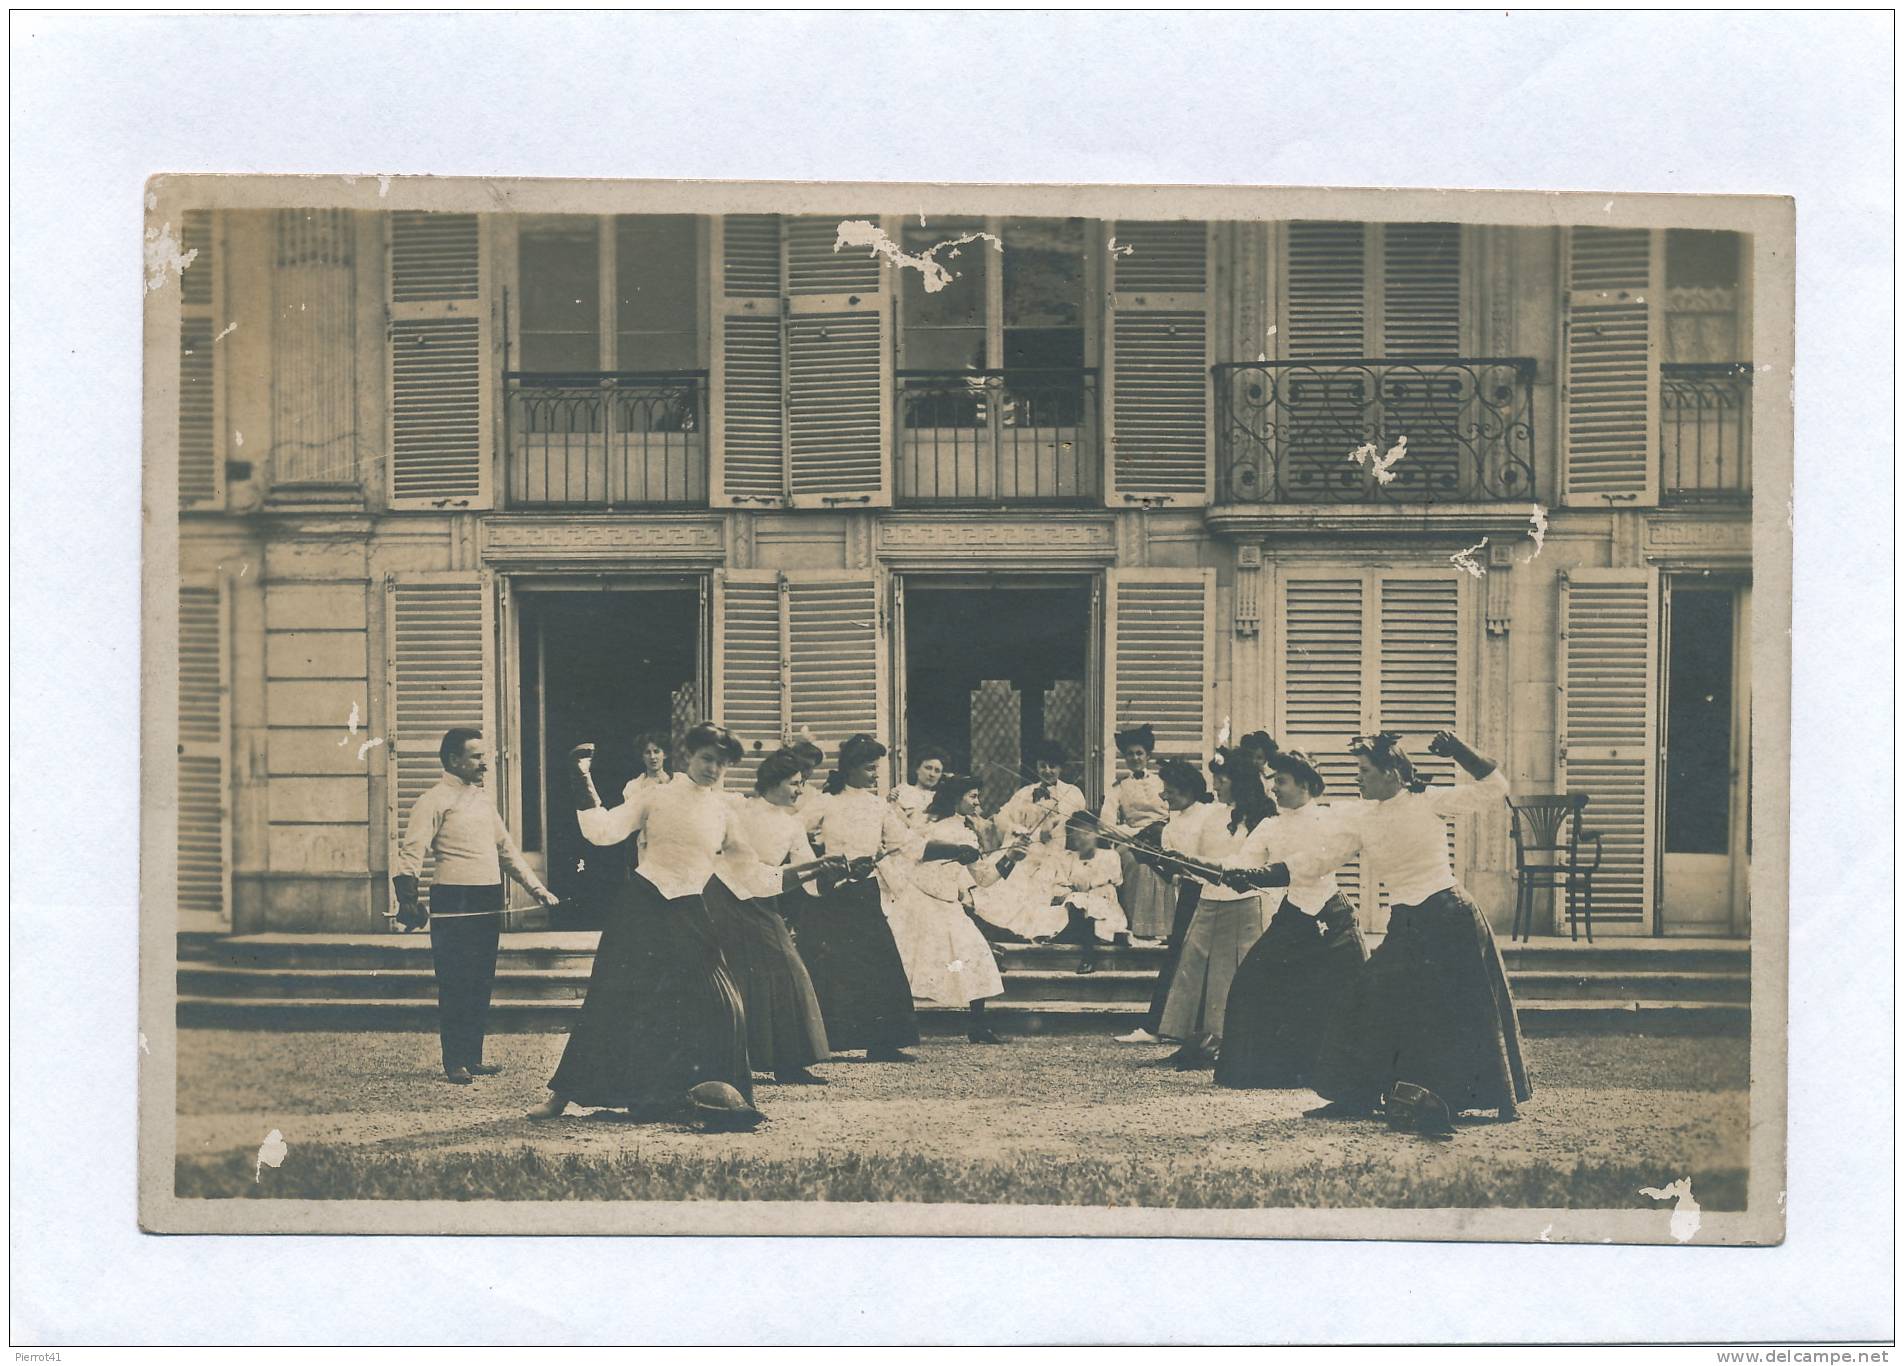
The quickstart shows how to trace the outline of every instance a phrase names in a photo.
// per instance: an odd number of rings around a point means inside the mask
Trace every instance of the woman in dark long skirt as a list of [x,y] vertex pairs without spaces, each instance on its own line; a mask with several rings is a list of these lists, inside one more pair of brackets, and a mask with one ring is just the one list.
[[[1194,920],[1203,885],[1190,878],[1173,879],[1168,865],[1147,863],[1143,851],[1134,849],[1134,856],[1167,880],[1175,900],[1175,912],[1164,956],[1143,1023],[1133,1031],[1115,1037],[1117,1042],[1143,1044],[1162,1042],[1162,1018],[1190,926]],[[1161,847],[1167,834],[1172,848],[1183,849],[1195,846],[1195,828],[1212,810],[1208,787],[1199,769],[1184,760],[1165,761],[1159,768],[1162,801],[1170,814],[1165,822],[1148,828],[1155,836],[1139,835],[1140,842]]]
[[594,746],[582,745],[574,751],[578,822],[590,843],[612,847],[638,832],[646,835],[639,864],[601,934],[586,999],[550,1085],[551,1097],[528,1116],[544,1120],[562,1115],[568,1104],[625,1109],[643,1118],[660,1117],[687,1108],[689,1089],[705,1081],[727,1082],[751,1105],[752,1084],[743,1001],[726,968],[701,894],[720,852],[748,854],[730,802],[720,790],[722,772],[742,754],[739,740],[723,728],[702,723],[684,738],[685,780],[652,787],[612,810],[602,808],[590,775]]
[[870,1061],[915,1062],[903,1049],[920,1041],[909,982],[891,927],[874,861],[894,848],[915,861],[925,853],[925,841],[908,828],[895,806],[878,794],[878,766],[887,749],[869,735],[857,734],[845,740],[823,793],[800,808],[808,832],[829,857],[849,860],[846,881],[833,882],[823,875],[820,894],[801,909],[796,922],[797,945],[818,997],[829,1043],[835,1051],[864,1049]]
[[[1350,990],[1368,953],[1349,902],[1342,896],[1332,872],[1289,885],[1266,930],[1238,968],[1230,989],[1224,1033],[1214,1075],[1215,1084],[1235,1088],[1294,1088],[1308,1084],[1336,1007]],[[1330,814],[1315,802],[1325,787],[1314,761],[1301,751],[1286,751],[1264,742],[1279,814],[1257,826],[1228,866],[1245,871],[1293,861],[1326,848],[1332,824]]]
[[802,824],[792,811],[805,783],[800,758],[783,749],[763,759],[755,777],[756,797],[736,803],[739,826],[752,855],[723,855],[703,894],[728,968],[745,1005],[751,1066],[758,1070],[771,1070],[782,1084],[825,1085],[808,1067],[831,1056],[815,988],[791,938],[781,910],[783,896],[807,901],[813,879],[827,862],[816,858]]
[[1465,1110],[1495,1110],[1502,1121],[1517,1118],[1518,1105],[1532,1096],[1514,1005],[1497,946],[1485,916],[1451,873],[1444,818],[1464,813],[1498,810],[1510,790],[1503,774],[1456,736],[1444,730],[1431,740],[1430,752],[1454,759],[1477,782],[1430,788],[1416,780],[1412,764],[1391,733],[1365,738],[1351,748],[1359,757],[1358,784],[1366,803],[1343,823],[1344,834],[1321,860],[1300,858],[1286,870],[1294,878],[1365,852],[1380,871],[1392,902],[1387,933],[1358,976],[1324,1043],[1311,1086],[1330,1103],[1310,1114],[1323,1118],[1369,1114],[1404,1083],[1433,1092],[1453,1115]]

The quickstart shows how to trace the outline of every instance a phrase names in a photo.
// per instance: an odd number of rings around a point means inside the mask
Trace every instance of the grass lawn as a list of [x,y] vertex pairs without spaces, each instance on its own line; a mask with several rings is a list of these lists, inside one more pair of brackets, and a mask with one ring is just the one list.
[[[681,1124],[633,1124],[608,1111],[531,1124],[521,1113],[541,1099],[564,1040],[559,1034],[493,1038],[488,1055],[508,1070],[465,1088],[441,1082],[431,1035],[289,1033],[181,1030],[176,1190],[179,1197],[461,1199],[925,1201],[1198,1208],[1325,1207],[1658,1208],[1637,1191],[1687,1175],[1706,1210],[1743,1208],[1747,1150],[1746,1041],[1726,1038],[1559,1037],[1526,1041],[1537,1092],[1517,1124],[1470,1123],[1448,1144],[1392,1134],[1380,1122],[1324,1123],[1299,1117],[1316,1099],[1308,1092],[1232,1092],[1153,1064],[1164,1051],[1081,1037],[1025,1038],[994,1049],[932,1039],[913,1066],[842,1061],[821,1067],[828,1088],[756,1087],[769,1123],[752,1135],[702,1135]],[[258,1147],[274,1128],[288,1147],[281,1166],[259,1166]]]

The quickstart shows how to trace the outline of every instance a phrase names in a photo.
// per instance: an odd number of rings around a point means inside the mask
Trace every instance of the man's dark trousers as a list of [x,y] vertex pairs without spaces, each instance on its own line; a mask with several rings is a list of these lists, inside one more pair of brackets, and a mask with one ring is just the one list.
[[468,913],[501,910],[504,901],[502,885],[464,886],[438,884],[431,888],[429,926],[439,1005],[439,1024],[444,1070],[482,1064],[485,1029],[495,973],[502,915]]

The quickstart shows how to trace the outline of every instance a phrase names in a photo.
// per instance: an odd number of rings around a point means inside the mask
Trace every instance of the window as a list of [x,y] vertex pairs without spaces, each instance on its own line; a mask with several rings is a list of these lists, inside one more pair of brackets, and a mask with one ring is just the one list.
[[1664,360],[1670,364],[1728,364],[1748,359],[1747,329],[1743,325],[1740,306],[1745,250],[1742,234],[1701,230],[1668,230],[1665,234]]
[[561,216],[526,220],[519,241],[520,371],[537,374],[688,371],[699,366],[699,251],[696,219],[680,215],[625,215],[612,218]]

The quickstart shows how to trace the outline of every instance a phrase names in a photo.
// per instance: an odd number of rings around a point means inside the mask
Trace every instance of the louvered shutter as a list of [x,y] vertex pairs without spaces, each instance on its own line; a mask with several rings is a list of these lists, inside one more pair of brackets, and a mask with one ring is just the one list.
[[790,725],[795,732],[808,727],[831,758],[844,738],[858,732],[881,735],[884,692],[878,588],[872,576],[795,571],[786,576],[790,660],[788,669]]
[[[1281,671],[1274,734],[1283,746],[1307,751],[1315,758],[1325,783],[1324,803],[1357,800],[1356,761],[1346,753],[1347,740],[1363,730],[1365,706],[1365,650],[1368,589],[1365,575],[1354,573],[1315,577],[1284,577],[1280,586],[1278,663]],[[1335,871],[1344,895],[1361,909],[1373,911],[1375,905],[1362,899],[1361,863],[1357,860]]]
[[[1280,334],[1283,358],[1296,361],[1360,360],[1371,354],[1371,283],[1368,265],[1368,229],[1360,222],[1294,222],[1284,226]],[[1283,369],[1279,375],[1285,412],[1277,452],[1279,486],[1285,496],[1305,502],[1362,490],[1367,474],[1346,459],[1350,452],[1378,435],[1370,430],[1375,411],[1367,373],[1359,369],[1335,369],[1325,364],[1316,368]]]
[[834,250],[840,222],[851,219],[878,220],[874,216],[848,214],[789,218],[785,224],[785,276],[788,295],[785,340],[788,483],[794,507],[883,506],[891,504],[891,414],[893,382],[889,291],[885,263],[862,246]]
[[226,483],[223,456],[223,397],[216,360],[219,311],[224,307],[215,238],[215,217],[211,211],[186,211],[182,216],[180,243],[183,250],[195,253],[179,277],[181,309],[179,352],[178,494],[181,509],[213,510],[224,507]]
[[207,576],[184,576],[179,590],[178,803],[176,892],[179,914],[213,915],[228,924],[231,874],[229,650],[229,609],[221,580]]
[[[1461,356],[1462,232],[1460,225],[1443,223],[1390,223],[1378,228],[1381,245],[1381,355],[1386,358],[1454,359]],[[1409,438],[1406,455],[1391,472],[1397,477],[1391,492],[1407,499],[1426,486],[1438,501],[1457,498],[1464,483],[1458,432],[1450,429],[1447,414],[1464,409],[1461,381],[1437,370],[1384,367],[1381,397],[1383,450],[1404,434]]]
[[746,760],[729,768],[725,786],[738,791],[751,791],[758,760],[779,747],[791,721],[782,666],[785,639],[782,589],[773,571],[727,570],[716,574],[715,594],[713,695],[716,700],[716,719],[737,733],[745,748]]
[[[1461,702],[1461,582],[1451,573],[1437,573],[1430,576],[1383,574],[1375,578],[1379,621],[1378,654],[1374,664],[1376,691],[1371,729],[1399,732],[1420,777],[1435,785],[1467,781],[1452,760],[1430,754],[1426,744],[1434,732],[1464,730]],[[1449,821],[1446,841],[1451,865],[1459,873],[1465,841],[1461,836],[1465,821]],[[1380,868],[1371,862],[1369,872],[1379,891],[1367,908],[1372,919],[1385,924],[1389,897],[1379,882]],[[1491,819],[1506,820],[1504,807]]]
[[1659,269],[1656,235],[1648,230],[1573,228],[1566,232],[1564,262],[1565,295],[1563,433],[1565,452],[1564,498],[1577,506],[1657,502],[1656,434],[1658,422],[1658,388],[1653,360]]
[[719,334],[712,350],[712,424],[716,454],[712,498],[714,506],[779,505],[785,501],[787,486],[782,298],[783,249],[780,218],[775,215],[730,215],[716,221],[720,240]]
[[1183,758],[1201,767],[1208,756],[1213,730],[1210,702],[1214,679],[1215,620],[1213,570],[1180,568],[1111,569],[1106,600],[1105,697],[1102,751],[1112,763],[1117,750],[1109,732],[1115,724],[1149,724],[1155,729],[1158,758]]
[[493,329],[483,294],[484,256],[480,218],[473,214],[398,212],[389,215],[389,266],[388,271],[390,420],[388,493],[392,509],[477,509],[491,506]]
[[480,727],[493,755],[501,748],[495,729],[492,583],[486,570],[397,573],[386,577],[387,673],[386,799],[388,814],[390,868],[394,868],[395,847],[415,800],[441,778],[440,745],[445,731],[456,726]]
[[1627,922],[1650,930],[1653,916],[1654,852],[1649,833],[1655,800],[1655,757],[1658,745],[1657,686],[1657,578],[1654,570],[1644,569],[1574,569],[1563,576],[1558,668],[1558,766],[1561,791],[1589,794],[1582,825],[1604,835],[1604,862],[1594,881],[1595,921]]
[[1114,507],[1141,500],[1193,507],[1208,502],[1210,457],[1209,225],[1200,221],[1120,221],[1113,225],[1111,319],[1106,367],[1111,460],[1107,497]]

